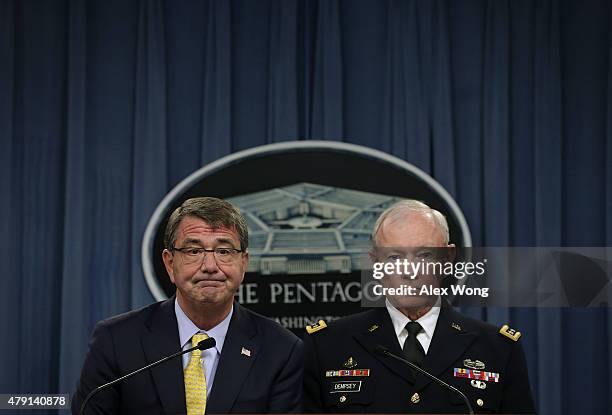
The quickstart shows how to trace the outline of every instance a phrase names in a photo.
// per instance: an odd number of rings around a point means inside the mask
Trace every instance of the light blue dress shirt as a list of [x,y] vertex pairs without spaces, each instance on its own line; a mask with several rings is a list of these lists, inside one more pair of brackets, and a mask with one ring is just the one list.
[[[211,392],[218,363],[233,311],[233,305],[227,317],[216,326],[207,331],[201,330],[191,321],[181,308],[175,298],[175,313],[178,325],[180,342],[182,351],[192,347],[191,342],[191,338],[198,333],[204,333],[216,340],[216,347],[202,351],[203,362],[202,363],[206,379],[207,391],[207,396]],[[187,366],[191,357],[191,353],[187,353],[182,356],[183,366],[183,370]]]

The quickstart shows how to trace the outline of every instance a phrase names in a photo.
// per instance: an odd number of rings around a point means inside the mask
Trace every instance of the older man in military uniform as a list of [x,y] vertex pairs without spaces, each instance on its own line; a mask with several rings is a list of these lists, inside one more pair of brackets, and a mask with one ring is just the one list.
[[[326,324],[322,320],[316,325],[307,327],[305,339],[304,410],[309,412],[430,413],[468,413],[468,408],[460,395],[445,388],[391,356],[380,353],[381,347],[395,355],[410,361],[463,392],[476,413],[535,413],[524,354],[519,341],[520,333],[504,325],[501,329],[460,314],[438,296],[425,296],[387,297],[385,308],[376,308]],[[448,224],[441,213],[418,201],[405,200],[389,208],[378,219],[373,234],[374,251],[397,248],[418,250],[424,247],[445,248],[452,253],[454,246],[449,244]],[[422,284],[432,276],[420,275],[412,284]]]

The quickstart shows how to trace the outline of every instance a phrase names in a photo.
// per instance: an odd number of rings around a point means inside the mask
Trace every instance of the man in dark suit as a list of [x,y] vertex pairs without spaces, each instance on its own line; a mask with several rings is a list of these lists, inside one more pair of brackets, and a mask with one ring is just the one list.
[[[387,295],[384,307],[376,308],[326,324],[323,320],[313,326],[309,326],[305,337],[304,410],[308,412],[431,413],[469,413],[461,396],[442,387],[398,360],[379,352],[381,346],[394,354],[412,362],[463,392],[476,412],[535,413],[523,350],[519,342],[520,333],[505,325],[500,329],[456,312],[438,295]],[[391,207],[380,216],[373,230],[373,262],[391,262],[400,257],[430,261],[445,254],[449,260],[454,254],[454,246],[449,244],[448,225],[441,213],[418,201],[406,200]],[[397,288],[403,281],[418,290],[427,283],[439,287],[439,276],[422,273],[411,279],[389,274],[382,279],[386,288]]]
[[248,310],[234,302],[234,294],[242,281],[248,262],[248,232],[245,220],[235,207],[223,200],[212,198],[197,198],[185,201],[169,218],[164,240],[163,260],[171,280],[177,287],[176,295],[168,300],[100,322],[95,328],[79,382],[72,403],[72,412],[77,414],[84,399],[94,388],[182,349],[186,350],[208,336],[216,339],[216,347],[207,350],[192,352],[164,363],[95,395],[86,408],[85,414],[175,414],[300,412],[302,374],[302,344],[298,338],[275,322]]

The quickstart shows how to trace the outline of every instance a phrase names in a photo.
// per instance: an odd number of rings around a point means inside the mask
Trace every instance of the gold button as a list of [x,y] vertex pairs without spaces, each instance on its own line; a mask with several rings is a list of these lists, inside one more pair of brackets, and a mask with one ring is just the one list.
[[339,397],[339,401],[342,403],[344,403],[346,400],[347,399],[345,395],[343,395]]
[[484,401],[482,399],[478,399],[476,402],[479,407],[482,407],[484,405]]
[[411,402],[414,404],[416,404],[420,402],[420,397],[418,393],[414,393],[411,397]]

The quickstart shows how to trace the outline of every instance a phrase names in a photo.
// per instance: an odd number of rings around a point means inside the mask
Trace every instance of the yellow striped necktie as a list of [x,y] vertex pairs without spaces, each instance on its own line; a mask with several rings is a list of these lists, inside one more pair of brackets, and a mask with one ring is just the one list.
[[[202,351],[197,349],[192,351],[190,360],[184,371],[185,394],[186,398],[187,415],[204,415],[206,404],[206,381],[202,363]],[[195,347],[201,341],[209,337],[208,335],[201,333],[195,334],[192,338],[192,347]]]

